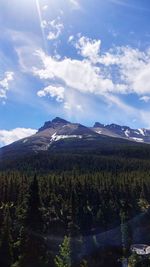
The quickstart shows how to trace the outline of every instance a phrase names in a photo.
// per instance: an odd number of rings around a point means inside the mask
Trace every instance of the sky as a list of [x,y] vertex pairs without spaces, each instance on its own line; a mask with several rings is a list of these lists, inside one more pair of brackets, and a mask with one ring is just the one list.
[[44,123],[58,116],[73,122],[79,122],[90,127],[97,121],[106,124],[114,123],[122,125],[127,125],[133,128],[150,128],[150,31],[149,27],[150,21],[150,0],[144,0],[28,0],[4,0],[0,0],[0,146],[5,145],[24,137],[35,133]]

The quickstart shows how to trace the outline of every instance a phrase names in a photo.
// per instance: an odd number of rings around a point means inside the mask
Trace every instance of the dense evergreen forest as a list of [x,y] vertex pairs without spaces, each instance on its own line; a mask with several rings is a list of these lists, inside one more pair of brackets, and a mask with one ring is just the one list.
[[131,255],[130,245],[134,243],[143,243],[150,244],[150,210],[149,206],[150,200],[150,147],[146,145],[141,145],[125,146],[119,146],[114,149],[110,146],[102,150],[95,150],[91,148],[88,150],[75,151],[71,150],[64,152],[63,148],[59,151],[43,152],[38,154],[25,156],[5,161],[1,164],[0,185],[0,266],[5,267],[98,267],[108,266],[113,267],[122,266],[122,258],[128,258],[131,267],[150,266],[149,258],[144,259],[135,255]]

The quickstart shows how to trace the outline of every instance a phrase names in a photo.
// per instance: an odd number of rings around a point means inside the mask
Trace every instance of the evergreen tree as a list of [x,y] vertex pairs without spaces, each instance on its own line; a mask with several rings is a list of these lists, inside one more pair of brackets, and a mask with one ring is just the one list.
[[10,230],[11,228],[11,221],[10,216],[9,209],[10,208],[6,207],[4,220],[2,232],[1,238],[0,251],[0,266],[5,267],[10,267],[12,263],[13,256],[12,247],[12,239]]
[[44,239],[42,236],[42,215],[40,210],[41,202],[40,204],[39,189],[38,182],[36,176],[35,176],[33,181],[30,186],[29,192],[29,196],[27,205],[27,209],[24,221],[24,226],[21,230],[21,237],[20,241],[21,245],[21,256],[19,262],[19,267],[43,267],[43,260],[45,248],[44,243]]
[[121,220],[121,231],[122,245],[124,257],[125,255],[126,257],[130,248],[131,242],[131,231],[128,223],[127,218],[126,212],[121,210],[120,214]]
[[36,175],[35,175],[33,180],[31,183],[29,190],[29,194],[27,210],[25,218],[25,222],[26,228],[32,232],[41,233],[43,227],[43,223],[42,216],[40,208],[41,208],[41,203],[40,198],[38,181]]
[[141,261],[140,256],[139,256],[135,253],[133,253],[129,258],[128,263],[129,261],[129,266],[132,267],[140,267]]
[[77,207],[78,205],[76,199],[77,197],[75,191],[73,191],[71,196],[70,211],[70,221],[68,223],[68,235],[70,239],[70,250],[71,264],[73,264],[75,262],[80,258],[80,254],[82,253],[81,249],[82,241],[80,233],[80,230],[77,224]]
[[71,267],[71,258],[70,243],[70,237],[69,239],[66,235],[62,244],[61,246],[60,244],[60,248],[59,255],[56,256],[55,261],[55,266],[58,267]]

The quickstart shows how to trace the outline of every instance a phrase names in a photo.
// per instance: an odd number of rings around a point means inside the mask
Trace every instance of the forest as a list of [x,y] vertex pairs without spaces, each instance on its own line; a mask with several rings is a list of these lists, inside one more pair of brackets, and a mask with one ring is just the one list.
[[45,152],[34,155],[27,155],[14,160],[16,161],[9,160],[1,166],[0,181],[0,266],[7,267],[100,267],[108,266],[113,267],[122,266],[122,259],[127,258],[131,267],[150,266],[150,259],[140,257],[131,253],[130,248],[131,244],[138,243],[143,243],[150,244],[150,164],[149,160],[150,150],[150,146],[143,146],[118,147],[115,151],[110,147],[94,153],[91,149],[88,151],[83,150],[78,153],[71,151],[65,152]]

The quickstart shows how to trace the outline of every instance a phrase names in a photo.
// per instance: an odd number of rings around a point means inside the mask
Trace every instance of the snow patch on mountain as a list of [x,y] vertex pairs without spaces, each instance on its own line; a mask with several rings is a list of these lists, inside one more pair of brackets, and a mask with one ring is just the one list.
[[129,136],[130,132],[128,128],[125,132],[126,137],[131,137]]
[[130,138],[137,142],[143,142],[145,141],[141,138],[138,138],[132,137]]
[[145,136],[145,130],[143,129],[138,129],[141,135]]
[[57,133],[55,133],[51,136],[51,140],[49,141],[54,142],[59,141],[59,140],[63,139],[74,138],[79,138],[80,139],[84,136],[80,135],[57,135]]
[[140,132],[136,131],[134,131],[135,134],[140,135]]
[[27,139],[25,139],[24,138],[23,143],[25,143],[29,140]]
[[103,132],[100,130],[95,131],[96,133],[101,134]]

